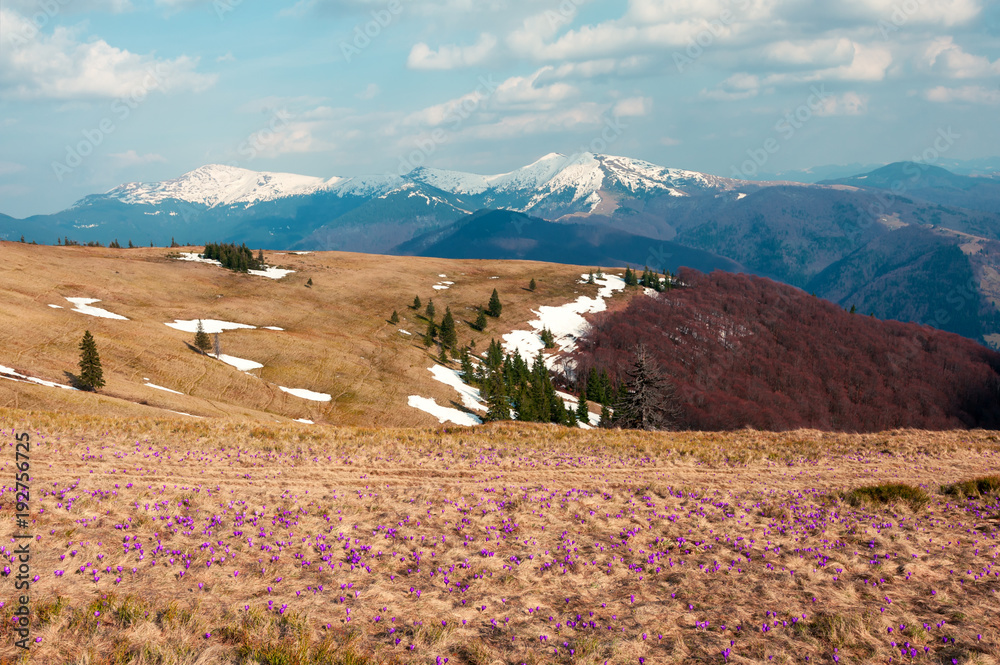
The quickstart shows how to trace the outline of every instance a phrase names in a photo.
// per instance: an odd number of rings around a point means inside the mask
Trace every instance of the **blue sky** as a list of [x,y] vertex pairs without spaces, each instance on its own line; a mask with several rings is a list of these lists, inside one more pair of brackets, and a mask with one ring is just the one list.
[[628,0],[97,0],[0,0],[0,212],[20,217],[63,209],[86,194],[102,192],[124,182],[169,179],[210,162],[320,176],[399,172],[420,164],[489,174],[508,171],[552,152],[598,151],[727,176],[746,176],[829,164],[890,162],[905,159],[970,159],[1000,154],[1000,4],[983,0]]

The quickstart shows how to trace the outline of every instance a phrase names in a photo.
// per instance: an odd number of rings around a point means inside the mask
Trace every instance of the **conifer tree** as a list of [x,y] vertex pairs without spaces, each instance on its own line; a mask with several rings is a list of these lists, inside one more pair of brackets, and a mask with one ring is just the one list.
[[79,380],[80,385],[86,390],[95,391],[105,385],[101,363],[94,339],[88,329],[82,339],[80,346],[81,354],[79,362],[80,371]]
[[128,244],[128,248],[132,249],[136,247],[135,246],[131,240],[132,239],[129,239]]
[[446,312],[441,323],[439,335],[443,346],[449,348],[454,348],[457,344],[457,334],[454,319],[449,307],[446,307]]
[[510,409],[510,405],[502,378],[498,372],[493,372],[488,380],[489,389],[488,406],[488,410],[483,420],[487,421],[509,420],[511,416]]
[[475,322],[473,328],[479,331],[483,331],[487,326],[486,312],[481,308],[480,308]]
[[420,300],[419,296],[415,296],[412,307],[415,310],[419,310],[422,306],[421,300]]
[[428,320],[427,330],[425,336],[425,343],[428,347],[432,345],[434,340],[438,333],[438,329],[436,325],[433,320]]
[[199,319],[197,324],[197,328],[194,339],[194,346],[204,353],[208,351],[211,347],[211,341],[208,334],[205,331],[201,320]]
[[580,423],[589,424],[589,410],[586,397],[583,391],[579,398],[576,413],[576,418]]
[[474,368],[472,364],[470,351],[466,348],[462,350],[460,358],[461,364],[461,372],[463,381],[470,384],[474,383]]
[[439,362],[443,365],[447,365],[449,361],[447,354],[447,348],[443,343],[440,347],[439,356]]
[[602,428],[609,428],[613,427],[613,415],[608,405],[603,403],[598,426]]
[[389,318],[390,323],[394,325],[399,323],[399,316],[396,310],[393,310],[390,319]]
[[494,289],[489,302],[487,310],[487,314],[494,318],[498,318],[501,314],[502,310],[502,306],[496,289]]
[[633,365],[627,372],[627,380],[623,382],[616,411],[616,424],[621,427],[631,429],[655,430],[672,429],[678,425],[681,415],[680,407],[672,382],[663,374],[642,344],[635,348]]
[[539,335],[544,345],[544,348],[553,348],[555,345],[555,341],[553,333],[546,326]]
[[435,309],[432,298],[428,302],[425,312],[426,316],[428,320],[433,321],[435,316]]
[[535,291],[537,287],[536,282],[534,278],[532,278],[529,283],[529,287],[528,287],[530,291]]
[[313,286],[313,282],[312,278],[309,278],[306,283],[305,286],[310,288]]
[[595,279],[594,272],[592,269],[589,273],[587,281],[588,284],[595,284]]

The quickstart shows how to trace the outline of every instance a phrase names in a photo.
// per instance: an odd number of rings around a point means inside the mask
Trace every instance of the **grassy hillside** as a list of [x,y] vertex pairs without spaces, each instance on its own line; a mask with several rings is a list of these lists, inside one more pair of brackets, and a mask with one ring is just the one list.
[[[458,398],[454,390],[431,379],[432,356],[418,340],[427,325],[408,307],[416,294],[425,303],[433,297],[440,318],[449,305],[457,319],[460,344],[474,340],[483,351],[491,338],[524,326],[540,304],[561,304],[585,294],[594,295],[598,287],[578,284],[581,267],[522,262],[466,261],[331,253],[296,254],[265,251],[265,262],[297,271],[280,280],[230,272],[217,266],[174,260],[170,255],[202,247],[117,249],[28,245],[0,242],[0,364],[26,375],[69,384],[68,372],[78,372],[79,342],[87,328],[94,335],[104,368],[106,387],[97,395],[0,379],[0,406],[126,417],[161,415],[187,419],[170,411],[202,416],[268,421],[305,418],[317,423],[406,426],[437,424],[435,419],[406,405],[408,395],[420,394],[448,406]],[[197,318],[222,320],[258,326],[256,330],[232,330],[221,333],[222,353],[262,363],[265,367],[246,373],[192,350],[193,335],[166,327],[167,322]],[[476,306],[484,305],[496,287],[504,304],[503,316],[482,334],[471,329]],[[126,317],[128,321],[97,318],[76,312],[66,298],[99,298],[93,305]],[[283,392],[278,386],[330,394],[331,402],[313,402]],[[402,319],[397,326],[387,322],[394,308]],[[446,291],[431,288],[444,280],[455,282]],[[184,393],[180,395],[145,386],[150,383]],[[535,293],[525,289],[531,277],[539,284]]]

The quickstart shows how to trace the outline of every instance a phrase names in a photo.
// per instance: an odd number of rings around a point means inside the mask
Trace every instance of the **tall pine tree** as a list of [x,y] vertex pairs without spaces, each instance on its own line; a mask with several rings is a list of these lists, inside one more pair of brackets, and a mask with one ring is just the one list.
[[494,288],[487,308],[487,312],[492,318],[497,318],[501,315],[502,307],[497,290]]
[[95,391],[105,385],[101,363],[94,338],[87,329],[80,345],[81,354],[79,362],[80,371],[79,384],[86,390]]
[[204,353],[208,351],[211,348],[212,344],[208,334],[205,331],[201,320],[199,319],[197,324],[197,328],[194,339],[194,346]]
[[449,307],[446,307],[446,311],[441,324],[439,334],[443,347],[450,348],[454,348],[457,344],[457,333],[454,319]]

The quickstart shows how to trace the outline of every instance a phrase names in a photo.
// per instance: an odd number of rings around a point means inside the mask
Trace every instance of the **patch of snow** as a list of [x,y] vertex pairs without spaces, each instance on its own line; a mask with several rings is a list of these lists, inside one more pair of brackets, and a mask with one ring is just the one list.
[[312,391],[305,389],[286,388],[282,386],[277,386],[283,391],[297,397],[308,400],[322,402],[328,402],[332,400],[332,395]]
[[283,331],[284,329],[279,327],[273,326],[265,326],[264,329],[272,330],[277,331]]
[[428,369],[432,374],[434,379],[452,387],[460,394],[463,405],[470,409],[484,411],[488,410],[482,401],[480,390],[469,385],[463,382],[459,372],[441,365],[436,365]]
[[301,418],[303,419],[295,419],[295,422],[297,422],[305,424],[315,424],[314,422],[308,419]]
[[[594,278],[600,288],[596,298],[582,296],[575,301],[557,307],[541,306],[535,313],[539,319],[529,321],[532,331],[513,331],[503,336],[505,353],[513,353],[516,349],[524,359],[530,362],[544,347],[539,334],[547,327],[553,334],[558,352],[569,352],[575,347],[576,340],[586,332],[589,325],[582,315],[606,310],[605,299],[611,296],[614,292],[623,290],[625,286],[623,277],[616,275],[606,275],[602,278]],[[547,366],[551,368],[555,362],[554,355],[545,356]],[[583,280],[587,279],[590,275],[583,275]]]
[[399,332],[402,333],[406,335],[412,335],[413,334],[403,329],[399,329]]
[[61,309],[64,307],[57,305],[53,304],[49,304],[48,307],[57,309]]
[[[206,319],[201,319],[204,332],[209,334],[220,333],[226,330],[237,329],[255,329],[256,327],[252,325],[236,323],[218,320]],[[166,323],[167,326],[183,332],[193,333],[197,332],[198,319],[193,320],[175,320],[174,323]]]
[[478,416],[452,408],[438,405],[434,399],[411,395],[408,399],[408,405],[423,411],[437,418],[440,423],[451,422],[458,425],[467,426],[472,426],[482,424],[482,420]]
[[[183,395],[184,393],[164,387],[154,384],[148,382],[143,385],[148,387],[180,395]],[[148,381],[148,379],[145,380]]]
[[191,252],[182,252],[179,256],[178,260],[203,263],[220,266],[223,264],[217,260],[204,258],[199,253]]
[[308,255],[314,253],[310,251],[294,251],[296,252],[291,252],[291,254],[298,255]]
[[57,383],[25,375],[18,372],[12,368],[0,365],[0,378],[2,378],[18,382],[31,383],[48,387],[56,387],[71,390],[78,390],[71,386]]
[[249,274],[275,279],[280,279],[296,271],[287,269],[281,269],[273,267],[268,267],[264,270],[248,270]]
[[101,302],[99,299],[83,298],[66,298],[66,300],[76,305],[75,309],[69,310],[96,317],[120,320],[129,320],[125,317],[102,309],[90,306],[91,303]]
[[263,365],[254,361],[223,354],[217,356],[214,354],[208,354],[208,355],[234,367],[244,372],[263,367]]
[[493,276],[489,277],[489,279],[499,279],[499,277],[497,276]]
[[436,290],[446,290],[450,287],[449,286],[440,284],[434,284],[432,288]]
[[180,412],[167,409],[167,411],[180,415],[188,416],[189,417],[202,418],[202,416],[200,416],[183,412]]
[[740,192],[737,196],[737,200],[741,200],[741,199],[746,197],[747,195],[747,194]]
[[444,278],[448,276],[445,274],[439,274],[438,276]]

